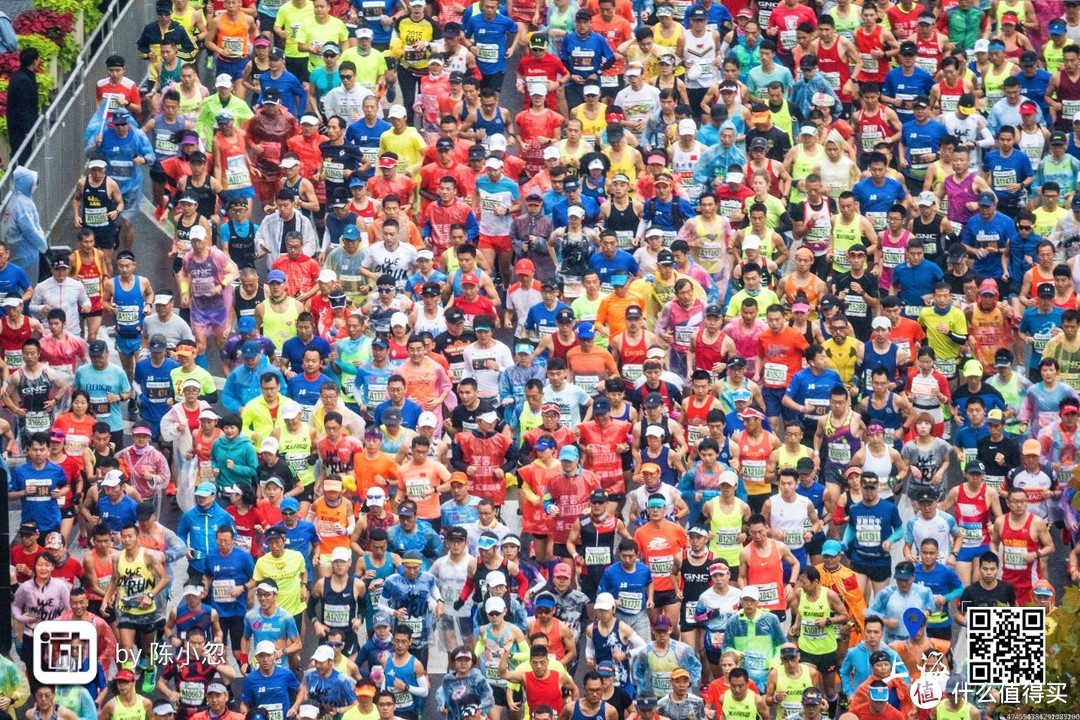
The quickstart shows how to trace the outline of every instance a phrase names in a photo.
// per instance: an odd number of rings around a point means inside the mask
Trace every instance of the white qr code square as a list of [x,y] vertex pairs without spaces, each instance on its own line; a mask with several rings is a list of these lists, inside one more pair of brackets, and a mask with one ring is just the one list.
[[1046,612],[1044,607],[970,607],[967,612],[969,639],[969,656],[967,682],[973,684],[1014,685],[1045,684],[1046,635],[1045,630]]

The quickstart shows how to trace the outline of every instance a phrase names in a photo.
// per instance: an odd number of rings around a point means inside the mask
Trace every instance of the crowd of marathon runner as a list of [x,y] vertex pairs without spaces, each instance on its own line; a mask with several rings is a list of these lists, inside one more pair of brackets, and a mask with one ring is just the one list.
[[[1080,582],[1077,446],[1080,442],[1080,1],[804,2],[797,0],[505,0],[332,0],[158,0],[155,18],[129,53],[149,60],[149,78],[126,76],[124,55],[108,56],[96,89],[104,108],[87,131],[87,169],[74,188],[71,252],[38,253],[46,239],[31,217],[35,173],[14,169],[18,197],[0,253],[3,434],[11,498],[22,507],[11,556],[18,663],[0,657],[0,717],[39,720],[696,720],[978,720],[995,708],[954,693],[931,711],[914,708],[910,689],[931,658],[946,664],[946,691],[958,688],[968,607],[1053,605],[1062,583]],[[44,686],[30,673],[37,623],[57,619],[89,620],[100,636],[89,685]],[[172,242],[135,237],[146,201]]]

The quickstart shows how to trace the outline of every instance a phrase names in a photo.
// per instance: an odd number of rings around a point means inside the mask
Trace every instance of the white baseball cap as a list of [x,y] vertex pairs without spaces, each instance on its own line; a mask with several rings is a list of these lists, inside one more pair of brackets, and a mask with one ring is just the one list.
[[324,269],[319,273],[318,278],[319,282],[329,283],[336,282],[338,278],[336,272],[331,269]]
[[396,312],[391,315],[390,322],[390,326],[393,327],[401,326],[408,327],[408,316],[404,313],[400,312]]
[[506,612],[506,604],[503,598],[491,596],[485,601],[485,613],[498,612]]
[[207,231],[202,225],[194,225],[189,229],[188,234],[189,240],[194,240],[198,239],[203,240],[207,239]]
[[277,439],[273,437],[267,437],[262,442],[260,446],[260,452],[264,452],[277,453],[279,449],[279,443]]
[[508,149],[507,140],[505,136],[501,134],[495,134],[490,136],[489,135],[487,146],[490,151],[504,151]]
[[600,593],[596,598],[594,602],[594,608],[598,610],[613,610],[615,607],[615,599],[613,595],[609,593]]
[[761,249],[761,237],[754,235],[749,235],[744,237],[742,244],[742,249]]
[[393,105],[387,113],[387,117],[393,119],[403,119],[407,117],[407,111],[402,105]]
[[334,650],[330,647],[326,645],[321,645],[312,653],[312,659],[317,662],[324,662],[332,660],[334,657]]
[[263,640],[256,645],[255,652],[256,656],[264,654],[276,654],[277,649],[275,643],[269,640]]
[[317,718],[319,714],[319,710],[318,706],[309,704],[303,704],[297,709],[298,716],[302,718]]
[[932,206],[937,202],[937,198],[934,192],[930,191],[922,191],[918,197],[918,205],[923,206]]
[[428,411],[424,411],[420,415],[417,421],[417,427],[431,427],[433,428],[438,427],[438,420],[436,415],[432,412]]
[[233,78],[228,73],[221,73],[215,77],[215,88],[227,87],[232,89],[234,82]]
[[678,121],[678,135],[695,135],[697,131],[696,123],[692,119],[686,119]]

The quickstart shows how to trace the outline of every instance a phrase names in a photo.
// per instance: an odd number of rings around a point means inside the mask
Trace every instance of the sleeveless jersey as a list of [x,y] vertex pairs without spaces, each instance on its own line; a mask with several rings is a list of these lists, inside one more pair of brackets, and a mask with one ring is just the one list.
[[102,233],[107,236],[108,231],[117,229],[114,222],[108,218],[108,213],[116,209],[116,203],[108,197],[107,184],[107,179],[102,181],[99,186],[93,188],[89,175],[86,175],[81,200],[81,208],[83,225],[94,230],[95,234]]
[[91,312],[97,312],[102,310],[101,283],[104,276],[105,263],[103,253],[95,247],[92,261],[84,264],[81,251],[74,253],[74,264],[72,276],[81,282],[91,302]]
[[10,371],[22,368],[24,364],[22,349],[23,343],[33,335],[29,317],[24,317],[22,324],[19,328],[13,328],[9,324],[7,315],[0,323],[0,349],[3,353],[3,359]]
[[990,541],[989,529],[990,513],[986,496],[989,486],[984,484],[975,496],[971,496],[967,491],[965,482],[958,486],[954,515],[962,535],[964,548],[977,548],[988,545]]
[[138,337],[142,333],[143,313],[145,302],[142,291],[140,276],[135,276],[132,288],[126,290],[121,284],[119,276],[114,276],[112,280],[113,286],[113,300],[117,307],[116,319],[117,333],[118,337],[131,338]]
[[818,71],[844,104],[851,102],[851,92],[844,92],[843,88],[851,76],[851,66],[847,61],[841,58],[840,51],[840,45],[838,41],[833,43],[832,47],[827,48],[819,40],[818,51]]
[[833,470],[842,475],[852,457],[862,447],[862,442],[851,430],[851,424],[854,413],[850,409],[841,425],[834,425],[831,412],[824,420],[824,429],[826,449],[826,468]]
[[861,28],[854,32],[854,41],[862,62],[862,71],[856,80],[860,82],[870,82],[883,83],[890,67],[887,61],[881,61],[870,54],[874,51],[883,49],[882,36],[882,25],[876,25],[869,34],[865,34]]
[[139,603],[140,599],[150,594],[155,584],[155,576],[150,570],[145,558],[146,549],[140,547],[136,551],[134,559],[128,561],[126,552],[120,552],[117,568],[118,601],[118,606],[124,614],[135,616],[147,616],[156,612],[157,608],[156,600],[151,595],[153,602],[147,607],[142,607]]
[[773,544],[771,554],[763,557],[760,553],[755,543],[750,543],[749,548],[748,575],[747,582],[758,586],[760,607],[768,611],[785,609],[783,573],[782,562],[777,544]]
[[737,505],[735,510],[729,513],[723,512],[720,505],[721,498],[717,497],[710,501],[710,523],[709,527],[712,537],[709,543],[709,548],[714,556],[725,561],[728,565],[733,567],[739,563],[739,556],[743,546],[737,537],[742,531],[742,518]]
[[739,442],[739,452],[740,474],[744,482],[748,495],[762,495],[771,492],[770,483],[765,479],[768,460],[771,454],[771,448],[768,433],[762,433],[760,441],[754,442],[749,438],[749,434],[744,431],[741,435]]

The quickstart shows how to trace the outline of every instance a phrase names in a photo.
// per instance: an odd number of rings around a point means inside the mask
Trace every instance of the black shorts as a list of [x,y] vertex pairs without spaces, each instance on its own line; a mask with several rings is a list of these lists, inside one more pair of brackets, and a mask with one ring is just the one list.
[[259,32],[268,32],[272,33],[276,18],[260,13],[257,16]]
[[298,58],[285,57],[286,69],[294,75],[303,83],[307,83],[309,78],[308,63],[308,57]]
[[94,317],[103,317],[103,310],[101,309],[83,313],[81,311],[80,316],[85,318]]
[[851,556],[850,567],[856,573],[864,575],[873,582],[886,582],[891,576],[891,565],[887,563],[882,565],[864,563]]
[[132,616],[121,613],[117,624],[118,629],[133,630],[138,633],[148,634],[151,633],[156,633],[164,629],[165,625],[165,619],[161,618],[155,619],[154,617]]
[[820,533],[814,536],[814,539],[804,545],[805,553],[810,556],[820,555],[826,538]]
[[570,552],[565,544],[554,544],[552,550],[554,556],[565,559],[571,559]]
[[74,504],[70,506],[61,510],[61,515],[62,519],[75,518],[76,516],[76,509]]
[[303,502],[314,503],[314,482],[309,484],[304,486],[302,490],[295,498],[299,504],[299,502]]
[[823,675],[830,674],[836,672],[838,668],[837,655],[837,651],[819,655],[800,651],[800,661],[814,666]]
[[592,576],[587,572],[579,575],[579,580],[580,590],[588,597],[594,599],[597,595],[599,583],[602,575]]
[[771,497],[771,493],[762,493],[764,494],[748,495],[747,501],[752,513],[761,513],[765,502]]
[[679,604],[675,590],[666,590],[664,591],[654,591],[654,607],[658,609],[671,605]]
[[114,228],[100,230],[94,230],[94,240],[95,248],[101,250],[114,250],[118,245],[118,231]]
[[493,686],[492,689],[494,702],[494,706],[508,708],[507,691],[506,687],[501,687]]
[[626,495],[625,491],[620,493],[607,493],[608,502],[612,502],[621,505],[625,500]]
[[505,76],[505,72],[500,72],[498,73],[486,74],[482,76],[479,85],[480,89],[490,88],[496,92],[501,94]]
[[178,257],[174,257],[172,263],[172,269],[174,274],[177,274],[181,271],[183,262],[182,258]]

